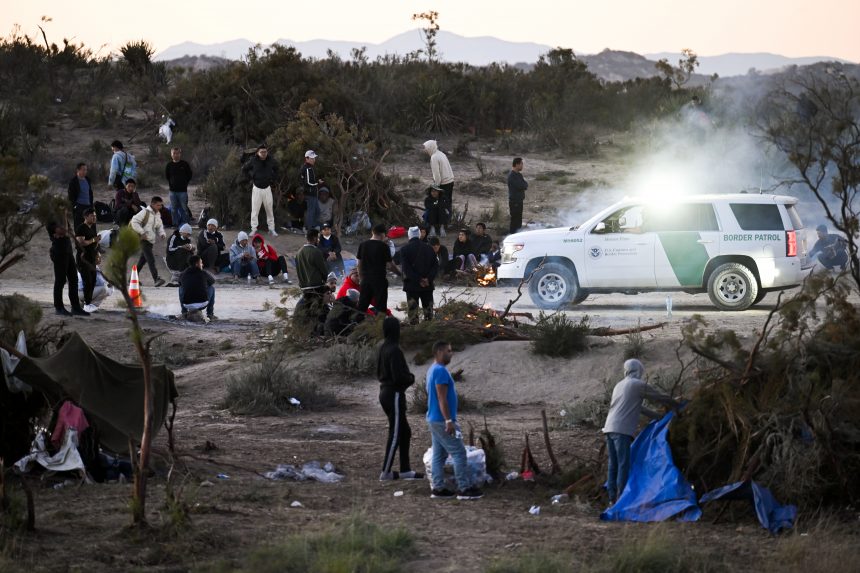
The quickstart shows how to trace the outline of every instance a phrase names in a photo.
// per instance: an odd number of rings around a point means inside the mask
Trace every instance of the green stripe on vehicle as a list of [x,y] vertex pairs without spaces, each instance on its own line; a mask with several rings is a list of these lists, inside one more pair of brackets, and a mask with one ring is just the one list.
[[662,245],[673,271],[681,286],[701,286],[704,271],[709,259],[708,252],[704,245],[698,242],[701,238],[699,232],[666,232],[657,234]]

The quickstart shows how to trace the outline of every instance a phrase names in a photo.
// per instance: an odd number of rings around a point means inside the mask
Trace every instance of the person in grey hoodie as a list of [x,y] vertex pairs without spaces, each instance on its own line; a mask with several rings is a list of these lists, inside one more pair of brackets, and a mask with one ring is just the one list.
[[260,275],[256,252],[249,242],[248,234],[243,231],[240,231],[235,242],[231,245],[229,254],[230,258],[230,264],[234,280],[243,276],[250,275],[256,280]]
[[[429,140],[424,142],[423,147],[425,151],[430,157],[431,170],[434,184],[442,189],[443,206],[449,218],[452,212],[454,179],[453,172],[447,157],[439,148],[436,140]],[[447,219],[442,223],[446,224],[451,220]]]
[[639,416],[643,414],[653,419],[659,419],[660,415],[642,405],[645,399],[661,403],[671,408],[677,408],[680,404],[668,396],[654,389],[643,380],[645,371],[643,363],[636,359],[630,359],[624,362],[624,377],[613,389],[609,411],[603,430],[607,440],[608,464],[608,477],[607,486],[610,504],[614,504],[623,491],[627,482],[630,466],[630,450],[634,435],[638,426]]

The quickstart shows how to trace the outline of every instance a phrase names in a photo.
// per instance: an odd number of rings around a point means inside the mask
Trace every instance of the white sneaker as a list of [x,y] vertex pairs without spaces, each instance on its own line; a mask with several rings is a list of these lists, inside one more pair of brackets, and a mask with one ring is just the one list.
[[269,235],[273,237],[278,237],[278,233],[273,229],[269,231]]
[[292,282],[289,278],[289,277],[285,272],[283,275],[283,282],[287,284],[292,284]]
[[271,276],[273,275],[268,275],[268,283],[269,285],[273,285],[274,283],[275,282],[273,277]]
[[439,236],[442,237],[446,237],[446,231],[444,227],[441,227]]
[[83,307],[84,311],[91,313],[93,313],[97,311],[99,307],[95,305],[91,304],[88,304]]

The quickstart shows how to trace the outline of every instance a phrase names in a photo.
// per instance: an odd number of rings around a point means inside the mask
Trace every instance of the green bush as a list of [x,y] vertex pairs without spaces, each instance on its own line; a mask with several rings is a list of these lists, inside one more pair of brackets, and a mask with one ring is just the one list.
[[[227,394],[219,404],[220,408],[229,409],[233,414],[246,415],[282,415],[300,408],[313,410],[327,408],[337,404],[336,396],[332,391],[325,389],[312,380],[305,379],[293,368],[289,368],[283,362],[283,358],[276,356],[274,352],[253,358],[254,362],[229,380],[227,387]],[[302,405],[296,406],[291,403],[291,398],[298,399]]]
[[229,568],[233,571],[263,573],[338,573],[355,572],[378,573],[398,573],[405,570],[406,561],[413,555],[414,540],[407,530],[397,527],[380,527],[359,516],[354,516],[346,522],[321,533],[289,536],[284,542],[254,550],[238,568]]
[[573,321],[562,312],[558,312],[548,315],[541,311],[537,323],[530,329],[532,351],[536,354],[554,357],[570,357],[587,349],[587,337],[590,331],[588,315],[583,316],[578,323]]

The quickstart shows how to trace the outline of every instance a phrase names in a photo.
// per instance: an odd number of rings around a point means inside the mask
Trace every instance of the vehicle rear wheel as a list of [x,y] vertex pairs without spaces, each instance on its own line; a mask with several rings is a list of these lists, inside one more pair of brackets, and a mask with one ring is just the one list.
[[557,310],[570,303],[576,303],[579,296],[584,292],[580,288],[574,271],[561,263],[547,263],[530,278],[529,285],[529,294],[532,301],[538,308],[549,310]]
[[708,281],[708,293],[711,301],[718,309],[726,311],[737,311],[746,310],[756,301],[760,289],[755,276],[749,268],[739,263],[726,263],[715,268],[710,275]]

